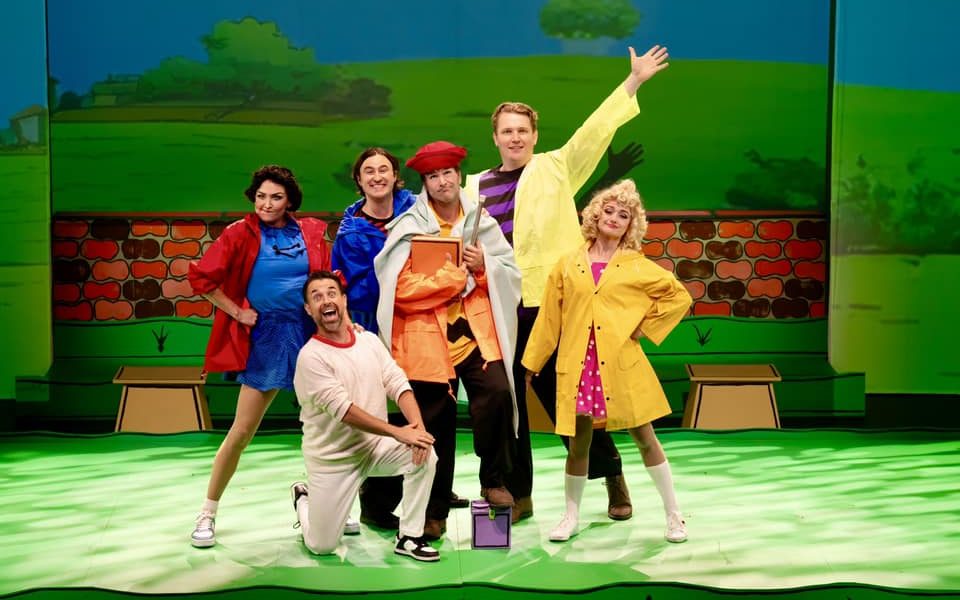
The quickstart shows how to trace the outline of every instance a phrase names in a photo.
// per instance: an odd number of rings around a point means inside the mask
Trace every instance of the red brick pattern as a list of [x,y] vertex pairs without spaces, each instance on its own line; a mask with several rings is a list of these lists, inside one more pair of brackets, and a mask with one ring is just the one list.
[[[660,266],[676,274],[694,298],[692,314],[700,316],[727,316],[776,319],[801,317],[820,318],[826,315],[827,250],[828,224],[824,218],[752,218],[658,220],[650,222],[643,247],[645,254]],[[132,217],[56,217],[52,230],[54,318],[58,320],[109,321],[162,317],[183,318],[210,318],[214,310],[208,301],[193,295],[186,276],[190,261],[198,259],[221,233],[228,222],[220,219],[169,217],[136,218]]]
[[69,240],[65,241],[58,241],[53,243],[52,248],[52,256],[55,258],[73,258],[79,256],[79,246],[76,241]]
[[752,218],[709,221],[676,221],[672,223],[651,222],[644,246],[644,253],[661,266],[677,274],[694,299],[692,313],[699,316],[714,315],[759,318],[820,318],[826,315],[825,291],[827,267],[826,241],[829,231],[826,219],[774,219]]
[[189,262],[201,257],[201,249],[213,242],[210,232],[221,233],[226,223],[199,219],[151,218],[146,219],[115,217],[58,217],[53,224],[53,291],[54,317],[59,320],[114,321],[159,317],[211,317],[213,310],[209,302],[194,296],[186,278]]

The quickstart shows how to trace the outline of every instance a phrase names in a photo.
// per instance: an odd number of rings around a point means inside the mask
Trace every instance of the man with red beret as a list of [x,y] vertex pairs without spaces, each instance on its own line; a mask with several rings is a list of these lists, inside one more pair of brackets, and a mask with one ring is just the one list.
[[[461,380],[467,390],[475,450],[480,460],[481,495],[493,506],[508,507],[515,501],[504,485],[513,461],[515,437],[518,425],[513,376],[517,307],[520,296],[520,277],[511,248],[495,220],[482,211],[476,199],[462,194],[460,164],[467,150],[443,140],[422,146],[406,165],[420,173],[424,186],[414,205],[390,224],[388,238],[373,264],[382,290],[377,312],[380,334],[409,379],[428,432],[434,436],[438,462],[424,529],[426,539],[440,538],[445,529],[453,483],[456,417],[456,387]],[[410,258],[412,237],[419,235],[464,238],[462,261],[453,255],[433,274],[414,272]],[[469,243],[476,226],[478,230],[476,246]]]
[[[533,153],[538,139],[537,114],[529,105],[518,102],[501,102],[492,115],[493,139],[501,158],[501,164],[484,172],[467,177],[466,188],[472,195],[485,197],[484,207],[498,223],[515,251],[517,264],[522,276],[522,301],[519,311],[516,357],[513,367],[520,426],[515,464],[507,485],[517,501],[512,513],[515,521],[532,515],[532,461],[526,405],[525,370],[518,360],[522,356],[540,305],[548,275],[557,261],[582,243],[574,196],[591,176],[618,128],[640,113],[635,95],[640,85],[668,66],[666,48],[655,46],[639,57],[630,46],[630,72],[624,82],[611,93],[561,148],[544,153]],[[604,430],[595,430],[589,457],[589,479],[605,477],[608,494],[608,517],[617,520],[630,519],[632,512],[629,493],[623,477],[620,457],[612,438]],[[549,416],[555,417],[556,379],[554,355],[533,380],[532,386]]]

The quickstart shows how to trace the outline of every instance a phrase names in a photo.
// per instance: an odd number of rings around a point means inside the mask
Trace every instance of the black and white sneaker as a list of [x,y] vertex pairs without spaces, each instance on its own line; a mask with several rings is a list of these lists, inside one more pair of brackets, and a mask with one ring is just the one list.
[[[291,495],[295,514],[299,514],[297,510],[297,504],[300,498],[308,496],[308,492],[307,483],[299,481],[291,485]],[[300,525],[299,517],[293,528],[297,528]]]
[[400,536],[398,532],[395,550],[396,554],[408,556],[418,561],[431,562],[438,561],[440,557],[439,551],[429,545],[430,544],[421,538],[415,538],[408,536]]

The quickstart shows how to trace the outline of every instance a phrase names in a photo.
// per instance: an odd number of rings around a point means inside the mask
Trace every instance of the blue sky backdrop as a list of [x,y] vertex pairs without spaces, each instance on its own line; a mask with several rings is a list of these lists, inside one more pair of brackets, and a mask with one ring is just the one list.
[[[221,19],[236,20],[249,15],[276,22],[295,46],[311,46],[322,63],[446,57],[517,56],[562,53],[561,41],[546,36],[539,28],[539,11],[546,0],[420,1],[368,0],[364,3],[297,0],[47,0],[51,73],[60,80],[59,91],[87,92],[92,83],[112,73],[140,73],[159,64],[164,57],[180,55],[204,61],[205,54],[199,40]],[[628,43],[640,48],[664,42],[677,59],[734,59],[825,64],[828,58],[829,0],[633,0],[643,18],[634,36],[609,50],[620,56]],[[959,0],[837,0],[837,78],[840,82],[910,89],[960,91],[960,70],[954,65],[960,53],[960,37],[955,32],[960,16]],[[0,55],[5,57],[0,77],[0,122],[31,104],[45,104],[45,63],[44,0],[3,0],[4,18],[0,20]]]
[[960,91],[960,66],[956,65],[960,57],[960,0],[914,0],[910,2],[887,0],[838,0],[837,15],[837,81],[846,83],[909,89],[920,89],[956,92]]
[[2,5],[2,17],[0,21],[0,97],[0,128],[9,127],[8,118],[31,105],[46,106],[46,50],[44,20],[44,0],[3,0]]
[[[137,0],[49,0],[52,72],[62,81],[63,88],[81,92],[109,73],[140,73],[159,64],[161,59],[176,54],[203,61],[206,56],[199,39],[219,20],[237,20],[250,14],[262,21],[275,21],[295,46],[314,47],[318,61],[327,63],[459,57],[516,56],[561,54],[561,41],[546,36],[539,27],[539,12],[546,0],[485,0],[481,1],[419,0],[415,2],[368,0],[363,4],[309,0]],[[826,64],[829,0],[804,0],[797,2],[772,2],[768,0],[728,0],[720,3],[697,0],[634,0],[643,17],[634,37],[611,49],[612,54],[625,54],[628,43],[644,49],[655,43],[666,43],[675,57],[782,61]]]

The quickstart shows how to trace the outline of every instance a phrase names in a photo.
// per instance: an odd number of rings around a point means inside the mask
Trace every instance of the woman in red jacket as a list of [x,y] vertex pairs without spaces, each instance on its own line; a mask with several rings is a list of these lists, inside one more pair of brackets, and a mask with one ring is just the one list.
[[266,411],[279,389],[291,389],[297,355],[300,349],[315,331],[316,326],[302,308],[302,287],[309,272],[330,268],[330,251],[324,237],[327,223],[313,218],[298,219],[293,216],[302,203],[302,191],[292,172],[284,166],[268,165],[257,170],[244,194],[253,204],[254,212],[229,225],[198,262],[190,265],[188,276],[194,292],[207,298],[216,308],[204,365],[207,372],[224,372],[226,379],[235,380],[241,384],[234,421],[215,457],[205,500],[191,537],[192,544],[198,548],[215,545],[214,526],[219,500],[236,469],[241,453],[253,438]]

